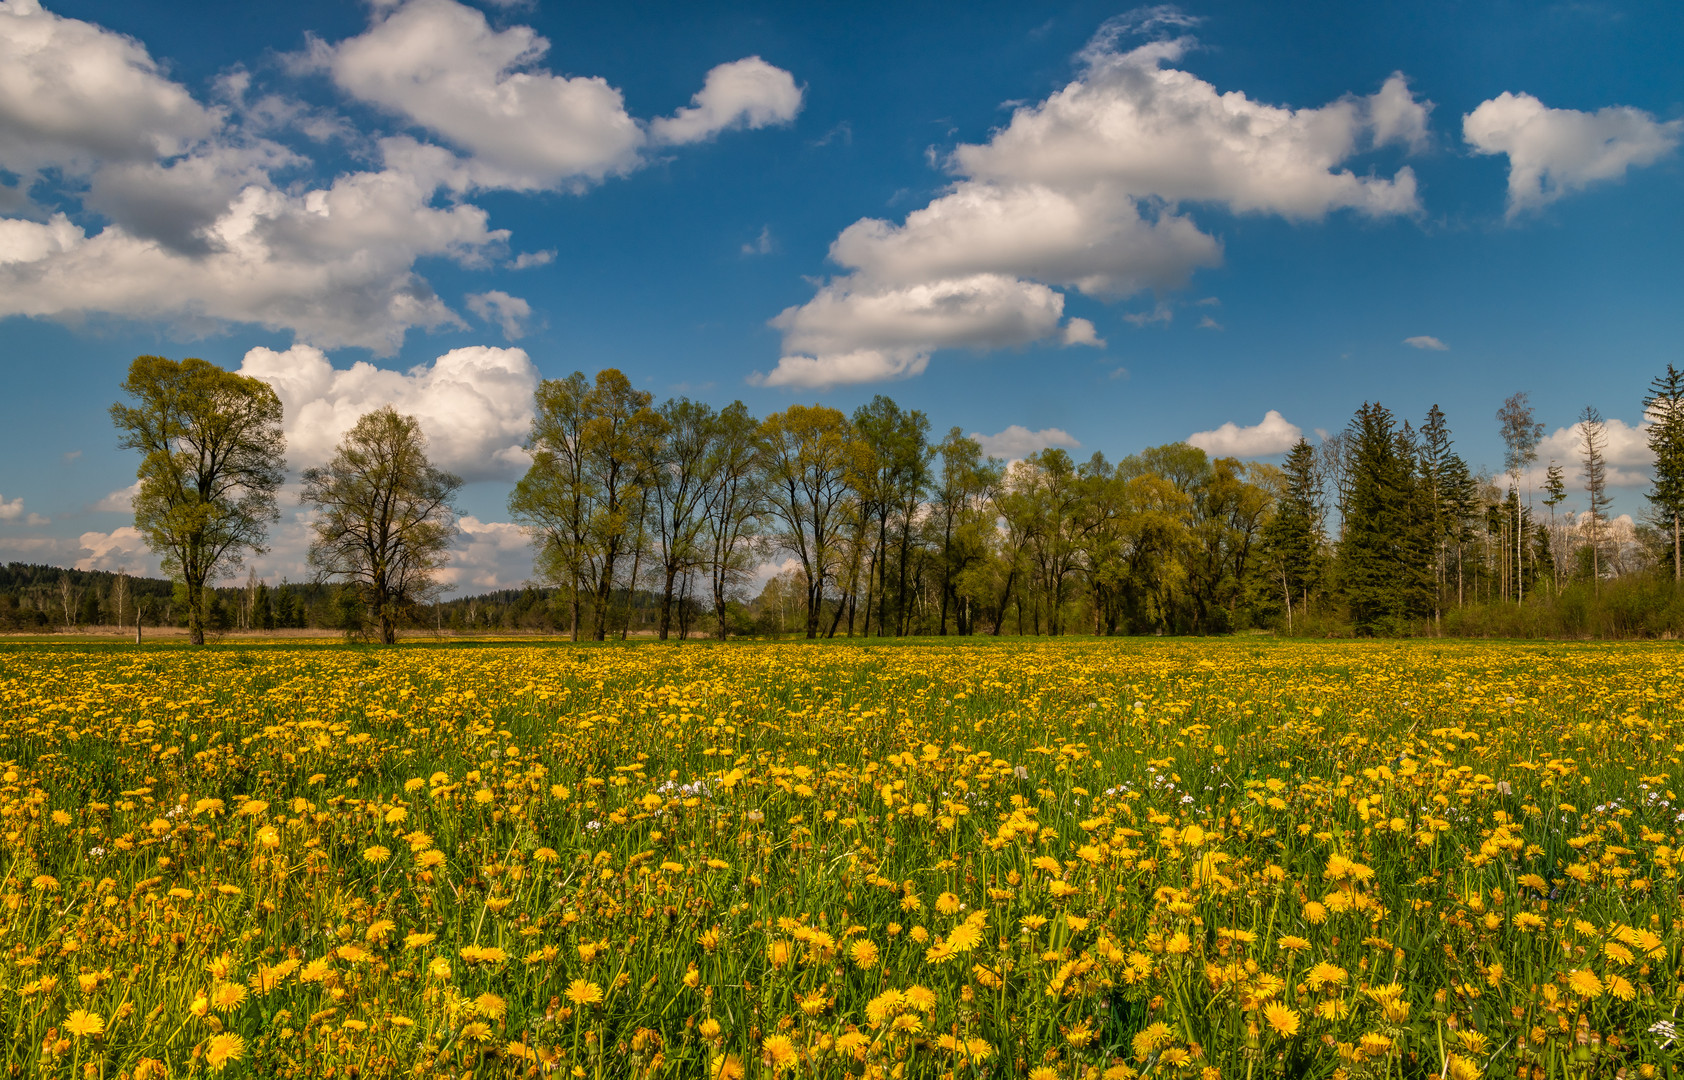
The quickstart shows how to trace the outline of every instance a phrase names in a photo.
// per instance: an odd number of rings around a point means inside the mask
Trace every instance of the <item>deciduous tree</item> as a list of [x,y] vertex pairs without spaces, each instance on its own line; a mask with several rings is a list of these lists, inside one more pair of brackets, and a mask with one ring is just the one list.
[[327,465],[304,471],[301,502],[314,509],[309,562],[323,578],[336,578],[355,590],[367,609],[383,643],[394,644],[399,620],[413,606],[432,597],[456,527],[456,511],[452,503],[462,480],[430,463],[418,421],[387,406],[364,415],[345,436]]
[[143,454],[138,473],[140,488],[133,501],[136,528],[161,559],[163,570],[184,587],[190,641],[204,644],[206,622],[206,585],[239,569],[246,555],[265,552],[268,526],[279,518],[275,496],[286,474],[281,401],[267,382],[229,372],[196,357],[178,362],[156,356],[140,356],[132,364],[122,387],[135,403],[115,403],[110,410],[123,447]]

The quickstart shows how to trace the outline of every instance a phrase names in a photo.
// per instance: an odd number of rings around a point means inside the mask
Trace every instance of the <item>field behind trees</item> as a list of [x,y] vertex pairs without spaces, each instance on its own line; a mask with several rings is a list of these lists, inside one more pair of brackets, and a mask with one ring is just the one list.
[[902,645],[350,646],[0,647],[0,953],[0,1027],[8,1075],[450,1075],[1134,1077],[1672,1075],[1680,984],[1680,657],[1670,645],[971,641]]

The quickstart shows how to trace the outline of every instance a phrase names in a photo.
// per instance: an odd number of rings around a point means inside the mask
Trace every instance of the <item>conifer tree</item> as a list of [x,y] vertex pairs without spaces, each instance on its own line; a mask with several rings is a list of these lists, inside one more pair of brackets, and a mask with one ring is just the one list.
[[1684,514],[1684,373],[1668,363],[1666,372],[1653,380],[1643,403],[1649,421],[1648,444],[1655,456],[1654,479],[1647,497],[1653,509],[1657,524],[1672,529],[1675,582],[1684,576],[1684,547],[1681,543],[1680,521]]

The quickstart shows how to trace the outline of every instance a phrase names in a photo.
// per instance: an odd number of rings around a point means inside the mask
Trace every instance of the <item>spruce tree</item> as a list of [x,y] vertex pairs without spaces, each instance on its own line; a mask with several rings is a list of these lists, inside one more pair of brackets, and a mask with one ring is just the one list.
[[1657,525],[1672,532],[1675,581],[1684,576],[1684,546],[1681,542],[1681,519],[1684,515],[1684,374],[1669,363],[1665,374],[1654,378],[1643,403],[1649,421],[1648,444],[1655,456],[1654,478],[1648,495]]
[[1274,516],[1264,530],[1264,543],[1274,557],[1282,579],[1280,585],[1286,600],[1289,629],[1292,623],[1293,597],[1305,597],[1314,585],[1321,546],[1320,526],[1323,494],[1315,449],[1301,437],[1289,452],[1283,467],[1285,487]]
[[1349,501],[1343,536],[1339,548],[1343,589],[1356,629],[1365,634],[1402,630],[1409,621],[1426,614],[1430,595],[1428,562],[1427,523],[1423,522],[1425,494],[1416,474],[1412,437],[1396,428],[1392,414],[1379,403],[1364,403],[1348,428],[1352,449]]

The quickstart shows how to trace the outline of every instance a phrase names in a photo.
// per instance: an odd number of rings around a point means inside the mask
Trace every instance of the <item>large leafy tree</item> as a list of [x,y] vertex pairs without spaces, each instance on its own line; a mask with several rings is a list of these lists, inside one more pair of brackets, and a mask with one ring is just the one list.
[[848,502],[854,497],[848,478],[862,474],[862,447],[844,413],[821,405],[805,406],[797,404],[766,418],[760,426],[765,490],[769,515],[778,522],[779,544],[797,557],[806,589],[806,637],[816,638],[826,585],[835,576],[844,553],[842,540]]
[[321,576],[338,578],[356,590],[368,608],[383,643],[394,644],[399,619],[417,603],[433,595],[456,528],[456,511],[451,503],[463,480],[432,465],[418,421],[388,406],[362,416],[325,466],[304,471],[301,502],[315,509],[308,560]]
[[535,396],[533,425],[525,445],[532,463],[509,497],[510,513],[531,532],[538,549],[537,568],[541,577],[566,589],[569,604],[571,640],[580,640],[581,606],[589,561],[594,490],[586,463],[585,429],[590,416],[591,385],[582,372],[575,372],[563,379],[541,381]]
[[659,632],[661,641],[669,638],[676,585],[681,575],[688,575],[704,561],[702,535],[706,524],[705,507],[709,487],[713,484],[712,470],[721,459],[713,453],[719,427],[718,414],[707,404],[681,398],[664,403],[658,410],[664,422],[665,438],[658,441],[656,465],[649,483],[662,581]]
[[728,634],[727,605],[729,594],[752,576],[754,557],[759,553],[764,505],[764,451],[758,423],[741,401],[735,401],[716,415],[714,435],[703,470],[708,479],[703,493],[703,545],[707,557],[718,639],[724,640]]
[[1653,380],[1643,403],[1649,421],[1648,444],[1655,456],[1654,481],[1647,495],[1659,524],[1670,527],[1672,533],[1675,581],[1684,576],[1684,544],[1681,540],[1681,519],[1684,515],[1684,373],[1668,363],[1666,372]]
[[205,637],[207,584],[237,571],[247,555],[265,552],[268,527],[279,517],[275,498],[286,472],[281,400],[266,382],[227,371],[202,359],[191,358],[178,362],[154,355],[135,358],[121,387],[134,401],[111,406],[111,417],[120,434],[120,447],[140,451],[139,490],[134,500],[135,527],[161,559],[164,571],[181,583],[185,594],[190,641],[203,645]]
[[585,470],[594,500],[587,533],[596,576],[594,639],[601,641],[606,639],[609,603],[620,559],[633,551],[633,524],[641,526],[641,514],[665,430],[663,418],[651,406],[653,394],[635,389],[628,378],[616,368],[599,371],[586,401],[587,418],[582,434]]

